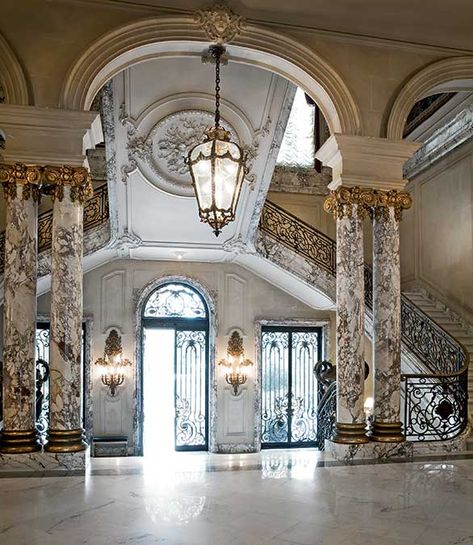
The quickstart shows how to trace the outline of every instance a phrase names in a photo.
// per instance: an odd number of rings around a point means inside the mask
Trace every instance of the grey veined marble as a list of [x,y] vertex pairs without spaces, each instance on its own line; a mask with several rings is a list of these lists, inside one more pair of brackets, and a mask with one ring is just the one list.
[[81,370],[82,302],[82,233],[83,209],[80,203],[71,199],[69,186],[64,186],[64,199],[56,199],[54,203],[53,216],[51,295],[51,376],[50,405],[50,431],[78,430],[81,428]]
[[400,418],[401,333],[400,314],[401,291],[400,279],[399,221],[395,216],[395,207],[387,207],[380,213],[376,213],[373,222],[373,314],[374,326],[373,345],[375,376],[375,421],[385,423],[398,423]]
[[363,392],[364,384],[364,348],[363,344],[365,307],[364,300],[364,267],[363,244],[363,223],[357,211],[357,205],[353,205],[353,212],[350,217],[337,218],[337,282],[336,286],[337,304],[337,423],[352,424],[363,424],[365,420]]
[[10,431],[33,430],[35,425],[35,338],[36,316],[36,255],[37,233],[37,204],[31,196],[24,198],[22,185],[18,183],[15,196],[7,196],[6,217],[4,291],[4,349],[3,386],[4,396],[3,403],[4,429]]

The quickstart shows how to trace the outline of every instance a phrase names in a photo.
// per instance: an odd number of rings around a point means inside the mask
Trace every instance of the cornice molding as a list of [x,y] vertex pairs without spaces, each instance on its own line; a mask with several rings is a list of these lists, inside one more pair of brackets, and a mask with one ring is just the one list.
[[468,141],[473,137],[473,105],[464,109],[449,122],[435,132],[412,157],[406,163],[404,169],[404,176],[409,180],[417,176],[438,161],[457,148]]
[[340,187],[365,187],[382,190],[403,189],[407,182],[403,177],[403,168],[404,164],[420,146],[420,143],[403,140],[390,140],[382,138],[337,134],[333,134],[316,153],[316,158],[326,165],[332,168],[332,181],[329,185],[330,190],[335,190]]
[[99,112],[67,110],[5,104],[0,104],[0,125],[5,135],[5,148],[2,152],[3,161],[10,163],[23,162],[29,164],[65,164],[73,166],[82,166],[85,161],[85,149],[90,149],[103,140],[100,117]]
[[[250,24],[270,26],[271,28],[306,32],[321,37],[325,37],[336,40],[363,45],[373,45],[384,47],[430,52],[434,52],[452,55],[467,55],[473,53],[473,49],[458,48],[420,42],[415,42],[365,34],[357,34],[344,31],[340,31],[294,23],[254,17],[246,17],[246,21]],[[193,11],[188,9],[157,5],[144,2],[130,2],[126,0],[48,0],[57,3],[64,3],[82,6],[97,5],[123,11],[138,12],[143,14],[158,15],[193,15]]]

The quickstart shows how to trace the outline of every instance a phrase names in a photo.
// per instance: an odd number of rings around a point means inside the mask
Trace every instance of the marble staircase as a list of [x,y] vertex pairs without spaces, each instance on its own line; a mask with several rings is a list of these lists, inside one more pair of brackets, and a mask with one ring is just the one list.
[[[466,321],[443,304],[426,291],[422,289],[417,290],[403,291],[403,294],[448,333],[463,345],[469,355],[471,363],[473,361],[473,326]],[[468,404],[468,411],[471,422],[473,419],[473,368],[470,364],[468,380],[468,393],[469,397]],[[473,434],[467,441],[468,450],[473,450]]]

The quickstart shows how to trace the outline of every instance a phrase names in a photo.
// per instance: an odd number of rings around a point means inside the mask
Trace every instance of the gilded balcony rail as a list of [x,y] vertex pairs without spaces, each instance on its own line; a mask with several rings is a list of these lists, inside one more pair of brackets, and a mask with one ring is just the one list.
[[[94,190],[94,194],[84,203],[84,233],[92,229],[105,223],[109,220],[109,209],[108,192],[107,183]],[[38,219],[38,252],[42,252],[51,248],[52,240],[52,220],[53,214],[51,210],[39,214]],[[4,270],[5,242],[5,231],[0,232],[0,274],[3,274]]]
[[[403,374],[405,423],[404,430],[406,436],[410,441],[441,440],[452,439],[465,430],[468,422],[468,376],[469,356],[465,348],[406,297],[401,296],[401,324],[403,345],[423,363],[428,372],[420,374]],[[332,275],[336,276],[336,243],[327,236],[274,203],[266,201],[260,221],[260,230],[291,250],[302,256]],[[372,270],[365,264],[365,302],[368,309],[372,310]],[[324,423],[329,420],[324,408]],[[333,407],[333,400],[326,405]]]

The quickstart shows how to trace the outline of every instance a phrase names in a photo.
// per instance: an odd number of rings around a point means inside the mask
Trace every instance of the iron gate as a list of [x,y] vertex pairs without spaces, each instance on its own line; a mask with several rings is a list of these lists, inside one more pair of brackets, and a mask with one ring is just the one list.
[[317,396],[316,379],[313,372],[315,363],[322,359],[322,328],[264,327],[262,331],[262,448],[317,446]]

